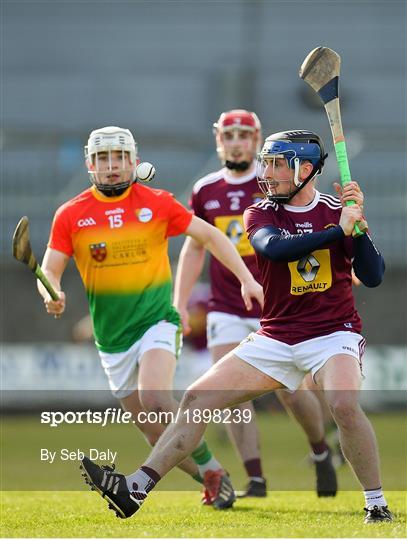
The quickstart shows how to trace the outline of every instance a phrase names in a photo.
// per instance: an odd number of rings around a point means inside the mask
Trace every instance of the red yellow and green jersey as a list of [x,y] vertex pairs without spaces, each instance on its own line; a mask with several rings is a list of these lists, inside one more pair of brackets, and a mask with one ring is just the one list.
[[171,193],[134,183],[123,195],[115,197],[105,197],[93,186],[62,205],[55,214],[48,245],[52,249],[60,251],[74,258],[86,290],[93,322],[96,345],[99,350],[109,353],[127,351],[153,325],[162,320],[179,324],[179,316],[172,304],[172,279],[168,253],[168,237],[184,233],[191,221],[193,215],[177,201]]

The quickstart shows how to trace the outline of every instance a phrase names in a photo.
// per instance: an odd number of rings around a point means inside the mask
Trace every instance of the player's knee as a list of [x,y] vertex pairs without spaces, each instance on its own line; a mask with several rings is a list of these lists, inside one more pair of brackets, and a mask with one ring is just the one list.
[[170,396],[165,395],[168,393],[161,391],[148,391],[140,393],[140,400],[143,407],[146,412],[150,413],[154,413],[158,416],[162,415],[162,413],[170,411],[172,409],[172,405]]
[[199,393],[190,387],[185,392],[182,399],[180,404],[180,408],[181,410],[185,410],[193,408],[195,408],[197,403],[199,402]]
[[335,420],[337,424],[341,427],[345,429],[352,429],[356,424],[356,422],[360,409],[359,405],[357,401],[354,396],[350,395],[347,393],[337,395],[335,398],[330,404],[330,409]]
[[206,402],[206,392],[198,391],[191,387],[186,390],[184,395],[180,404],[180,410],[182,418],[189,418],[193,416],[195,421],[196,419],[199,424],[201,417],[200,410],[209,409],[209,403]]

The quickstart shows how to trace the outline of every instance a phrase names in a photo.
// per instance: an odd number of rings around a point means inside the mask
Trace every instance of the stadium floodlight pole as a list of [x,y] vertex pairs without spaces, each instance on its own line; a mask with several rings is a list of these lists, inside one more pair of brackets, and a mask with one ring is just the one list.
[[[299,76],[312,87],[322,100],[329,122],[333,139],[337,162],[340,174],[340,179],[342,187],[351,181],[351,176],[347,154],[345,139],[342,126],[339,97],[339,79],[341,58],[338,53],[329,48],[320,46],[311,51],[304,60],[299,71]],[[353,236],[358,236],[363,235],[367,227],[365,222],[355,223]],[[355,205],[355,201],[346,201],[347,206]]]
[[54,301],[58,301],[60,298],[44,274],[33,253],[30,242],[28,217],[24,216],[20,220],[13,234],[12,249],[13,256],[19,261],[27,265],[31,271],[35,274],[37,278],[44,286]]

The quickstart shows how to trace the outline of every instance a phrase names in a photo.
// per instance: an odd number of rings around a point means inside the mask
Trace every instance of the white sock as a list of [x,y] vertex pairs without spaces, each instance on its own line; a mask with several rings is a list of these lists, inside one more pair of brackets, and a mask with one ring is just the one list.
[[150,487],[152,483],[154,484],[153,480],[143,471],[139,469],[134,473],[126,476],[126,480],[127,486],[130,492],[135,491],[147,491]]
[[329,451],[330,450],[326,450],[320,454],[316,454],[313,452],[310,453],[311,458],[313,462],[318,462],[318,463],[323,461],[328,457]]
[[379,489],[368,490],[364,490],[365,501],[366,503],[366,508],[372,507],[372,506],[376,505],[380,507],[381,506],[387,506],[387,502],[386,501],[381,487],[377,488]]
[[208,463],[196,465],[198,466],[199,473],[203,479],[204,473],[210,470],[212,471],[223,470],[223,468],[219,462],[213,457],[207,462]]
[[250,482],[252,480],[259,483],[266,483],[265,479],[261,477],[249,477]]

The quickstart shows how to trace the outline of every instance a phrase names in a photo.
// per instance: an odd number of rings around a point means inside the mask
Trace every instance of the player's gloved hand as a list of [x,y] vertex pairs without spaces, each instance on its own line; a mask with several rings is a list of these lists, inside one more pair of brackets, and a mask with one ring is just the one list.
[[186,308],[182,308],[176,305],[175,306],[176,308],[179,313],[181,318],[181,322],[183,330],[183,335],[186,336],[190,334],[192,330],[192,329],[189,323],[189,313],[187,309]]
[[253,304],[252,299],[256,300],[260,305],[262,309],[264,305],[263,287],[259,283],[253,279],[243,282],[242,281],[241,290],[241,295],[244,301],[247,310],[249,311],[253,308]]
[[342,228],[346,236],[351,236],[353,233],[354,226],[356,222],[360,222],[362,219],[362,211],[359,206],[356,204],[351,206],[346,207],[346,206],[342,208],[339,224]]
[[55,318],[59,318],[65,310],[66,299],[64,291],[56,291],[59,297],[59,301],[54,301],[49,294],[44,298],[44,302],[47,313],[54,315]]

